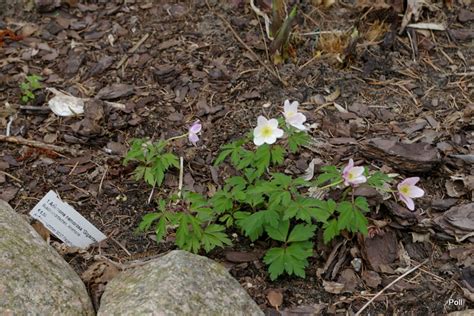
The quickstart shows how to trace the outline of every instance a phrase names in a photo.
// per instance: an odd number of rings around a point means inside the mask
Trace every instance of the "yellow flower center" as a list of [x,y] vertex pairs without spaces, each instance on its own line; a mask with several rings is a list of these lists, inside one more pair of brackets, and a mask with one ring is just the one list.
[[403,185],[402,187],[401,185],[400,191],[402,194],[407,195],[410,191],[410,190],[409,186]]
[[268,126],[264,126],[261,131],[262,136],[267,137],[271,136],[272,134],[272,129],[271,127],[267,125]]

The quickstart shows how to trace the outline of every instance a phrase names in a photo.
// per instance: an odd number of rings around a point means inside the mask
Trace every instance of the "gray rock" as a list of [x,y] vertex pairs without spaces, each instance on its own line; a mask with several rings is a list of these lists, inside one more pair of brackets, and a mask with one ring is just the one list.
[[109,282],[101,300],[98,316],[113,315],[247,315],[265,315],[235,279],[234,280],[223,266],[207,258],[189,253],[184,251],[176,250],[160,258],[154,260],[142,266],[122,272]]
[[4,201],[0,199],[0,315],[93,315],[94,311],[85,287],[78,275],[74,271],[53,248],[47,245],[30,225]]

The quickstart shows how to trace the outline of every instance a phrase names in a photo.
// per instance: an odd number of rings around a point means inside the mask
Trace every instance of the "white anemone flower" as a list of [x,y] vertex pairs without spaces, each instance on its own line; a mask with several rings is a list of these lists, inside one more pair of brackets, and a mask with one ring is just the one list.
[[278,120],[274,119],[267,120],[264,116],[259,116],[257,120],[257,126],[254,130],[254,140],[255,145],[259,146],[265,143],[272,144],[276,142],[277,138],[282,137],[284,133],[283,130],[278,128]]
[[398,191],[398,195],[401,201],[404,202],[407,207],[410,211],[414,211],[415,207],[414,203],[413,198],[418,198],[423,196],[425,192],[415,184],[421,179],[418,177],[412,177],[406,179],[399,183],[397,187]]
[[298,112],[298,109],[299,103],[297,100],[290,103],[289,99],[284,102],[284,112],[283,114],[285,118],[286,123],[302,131],[306,129],[306,128],[303,124],[306,120],[306,118],[304,114]]
[[344,181],[345,186],[349,186],[349,185],[354,187],[358,185],[367,181],[366,177],[363,175],[364,171],[364,167],[356,167],[355,168],[353,159],[350,159],[348,164],[343,170],[342,176]]

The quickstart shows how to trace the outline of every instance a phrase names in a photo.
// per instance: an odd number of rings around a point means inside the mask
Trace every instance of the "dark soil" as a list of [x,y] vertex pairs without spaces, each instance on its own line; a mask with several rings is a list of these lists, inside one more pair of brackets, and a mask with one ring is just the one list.
[[[395,270],[403,267],[404,249],[413,266],[427,260],[424,265],[384,292],[364,313],[438,315],[474,307],[472,258],[474,250],[471,237],[458,242],[460,236],[433,224],[432,220],[454,206],[466,204],[474,200],[472,157],[474,142],[472,13],[462,1],[455,1],[451,9],[438,2],[431,10],[423,9],[419,22],[444,23],[449,31],[398,32],[402,18],[392,9],[353,5],[364,1],[343,1],[327,9],[310,5],[311,1],[301,1],[292,41],[296,56],[275,67],[266,57],[267,39],[247,1],[209,1],[212,11],[200,0],[176,1],[100,1],[68,1],[55,9],[44,8],[43,12],[3,8],[0,14],[0,31],[8,29],[27,36],[20,40],[6,36],[0,50],[0,126],[3,135],[10,120],[10,136],[77,150],[76,154],[4,141],[0,143],[0,198],[7,200],[19,213],[27,214],[49,190],[53,190],[109,237],[107,241],[84,252],[69,251],[65,257],[80,275],[101,256],[122,263],[149,258],[174,248],[172,238],[157,245],[153,234],[136,234],[135,230],[143,215],[154,210],[157,203],[146,204],[152,188],[131,178],[132,166],[123,166],[122,159],[133,137],[167,138],[185,133],[189,125],[198,118],[203,124],[203,133],[197,147],[190,146],[185,139],[175,143],[174,152],[185,159],[185,188],[207,195],[234,171],[226,164],[216,169],[217,178],[211,174],[211,166],[221,146],[253,129],[258,115],[273,117],[279,114],[285,99],[300,101],[305,111],[315,143],[285,162],[286,170],[296,176],[302,174],[312,158],[320,158],[324,164],[344,165],[349,157],[362,164],[407,176],[419,176],[426,195],[417,201],[417,211],[412,213],[394,204],[380,203],[369,216],[374,237],[341,236],[329,245],[324,245],[319,237],[305,280],[286,276],[271,283],[260,255],[270,246],[266,240],[253,244],[238,234],[232,248],[213,251],[208,256],[229,266],[231,272],[259,305],[270,314],[278,313],[266,298],[269,291],[280,291],[284,295],[281,310],[319,314],[352,314],[399,275]],[[30,74],[41,75],[44,87],[60,89],[80,98],[93,98],[99,94],[105,100],[126,105],[120,110],[95,98],[85,104],[93,112],[87,121],[83,116],[65,118],[41,109],[53,95],[45,89],[35,91],[36,99],[27,104],[37,108],[27,109],[21,101],[20,83]],[[324,31],[346,31],[357,24],[360,34],[366,34],[377,21],[385,21],[387,27],[371,40],[365,35],[348,50],[335,44],[325,46],[318,59],[315,35],[303,35],[318,29]],[[424,143],[437,152],[436,162],[421,166],[415,158],[426,154],[422,151],[394,160],[389,155],[369,144],[372,138],[394,139],[405,144]],[[261,65],[237,39],[215,12],[222,16],[249,47],[286,82],[286,86]],[[164,197],[178,188],[178,172],[172,171],[166,177],[164,185],[154,191],[154,198]],[[231,251],[257,254],[256,258],[238,263],[227,260]],[[341,93],[334,102],[349,111],[342,112],[323,98],[337,90]],[[108,94],[101,89],[114,84],[125,84],[134,88],[127,94],[123,86]],[[333,294],[326,282],[338,282],[346,286],[342,293]],[[362,258],[362,270],[354,272],[353,258]],[[377,272],[382,281],[371,287],[369,278]],[[97,301],[101,289],[90,285],[91,295]],[[392,246],[396,256],[390,259],[384,250]],[[449,304],[449,299],[463,300],[461,305]],[[415,243],[420,236],[430,237]]]

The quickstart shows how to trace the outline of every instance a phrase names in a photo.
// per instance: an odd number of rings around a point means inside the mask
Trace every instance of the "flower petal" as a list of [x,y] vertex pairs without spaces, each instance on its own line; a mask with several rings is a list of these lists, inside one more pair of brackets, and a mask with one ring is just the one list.
[[200,121],[196,121],[189,129],[189,132],[192,133],[196,134],[200,132],[202,128],[202,125],[198,122]]
[[257,122],[257,126],[262,126],[266,124],[268,120],[265,117],[261,115],[259,117],[258,115]]
[[358,177],[362,175],[364,172],[364,167],[354,167],[351,169],[351,173],[352,173],[354,177]]
[[285,100],[284,103],[284,112],[288,112],[290,111],[290,107],[291,105],[289,100]]
[[273,129],[276,129],[278,126],[278,121],[275,119],[272,119],[268,120],[267,124]]
[[306,130],[306,128],[303,124],[293,123],[294,124],[289,124],[292,126],[297,129],[302,131]]
[[401,194],[399,194],[399,197],[402,202],[404,202],[407,207],[410,211],[413,211],[414,209],[414,203],[412,199]]
[[409,189],[407,196],[411,198],[418,198],[423,196],[425,192],[420,188],[416,186],[410,186]]
[[298,110],[299,102],[297,101],[293,101],[290,105],[289,110],[293,112],[297,112]]
[[265,143],[270,144],[270,145],[276,142],[277,138],[274,134],[273,134],[269,136],[265,139]]
[[419,177],[409,177],[411,178],[407,178],[403,180],[400,184],[406,184],[411,186],[416,184],[420,179]]
[[276,138],[280,138],[281,137],[284,135],[284,131],[282,129],[276,128],[273,134]]
[[260,146],[261,145],[265,142],[263,137],[257,136],[255,136],[253,141],[256,146]]
[[354,166],[354,162],[353,162],[352,158],[351,158],[348,163],[343,170],[343,175],[347,175],[353,167]]
[[189,141],[195,145],[199,140],[199,138],[196,134],[192,133],[190,133],[188,137]]
[[350,181],[351,184],[353,185],[358,184],[365,183],[367,179],[366,178],[365,176],[359,176],[355,178]]
[[301,113],[297,113],[295,116],[294,120],[299,122],[304,123],[306,121],[306,117],[305,115]]

